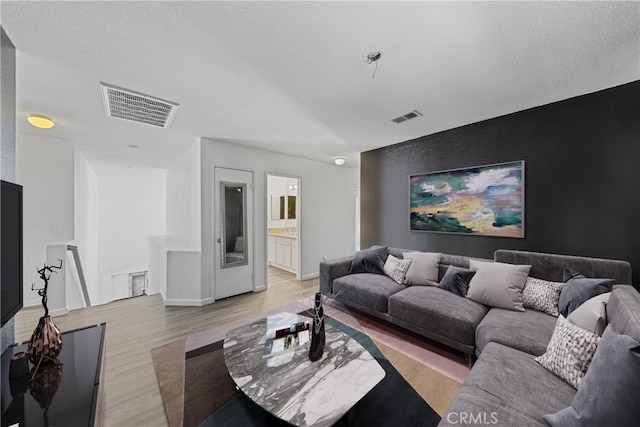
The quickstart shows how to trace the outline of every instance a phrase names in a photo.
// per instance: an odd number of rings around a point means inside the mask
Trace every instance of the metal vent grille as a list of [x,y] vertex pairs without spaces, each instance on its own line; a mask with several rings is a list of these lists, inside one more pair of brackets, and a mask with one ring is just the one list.
[[391,119],[391,121],[397,124],[398,124],[411,119],[422,116],[422,114],[416,110],[414,110],[410,112],[400,116]]
[[106,116],[110,117],[132,121],[163,128],[169,127],[179,105],[175,103],[125,89],[109,85],[104,83],[100,83]]

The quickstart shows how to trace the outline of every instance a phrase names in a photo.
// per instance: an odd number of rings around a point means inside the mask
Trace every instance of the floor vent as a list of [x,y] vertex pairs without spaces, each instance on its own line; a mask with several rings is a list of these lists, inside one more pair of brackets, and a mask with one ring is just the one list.
[[104,83],[100,83],[106,116],[110,117],[142,123],[153,126],[163,128],[168,128],[177,110],[179,104],[171,102],[133,91],[109,85]]
[[422,114],[416,110],[414,110],[410,112],[400,116],[391,119],[391,121],[397,124],[398,124],[411,119],[422,116]]

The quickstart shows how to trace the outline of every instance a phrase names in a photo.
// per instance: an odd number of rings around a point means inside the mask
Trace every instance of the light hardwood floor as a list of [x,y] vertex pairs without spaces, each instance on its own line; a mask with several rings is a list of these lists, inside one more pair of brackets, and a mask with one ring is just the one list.
[[[103,425],[116,427],[167,426],[163,405],[150,353],[151,349],[168,343],[185,336],[202,331],[254,314],[275,308],[314,294],[317,288],[317,280],[296,281],[294,275],[269,266],[268,273],[269,286],[267,291],[246,294],[221,300],[205,307],[164,307],[160,294],[125,299],[106,304],[72,311],[66,315],[54,318],[56,325],[63,331],[99,323],[106,322],[106,355],[104,388]],[[40,306],[24,308],[17,314],[15,323],[16,341],[21,342],[29,339],[44,309]]]

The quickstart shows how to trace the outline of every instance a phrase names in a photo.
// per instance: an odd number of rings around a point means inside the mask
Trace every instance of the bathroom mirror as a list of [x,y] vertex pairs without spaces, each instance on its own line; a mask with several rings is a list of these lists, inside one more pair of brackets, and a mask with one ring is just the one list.
[[220,223],[222,225],[221,236],[221,268],[228,268],[248,264],[246,234],[247,227],[246,218],[246,184],[242,183],[235,183],[221,182],[220,201],[220,211],[222,217]]

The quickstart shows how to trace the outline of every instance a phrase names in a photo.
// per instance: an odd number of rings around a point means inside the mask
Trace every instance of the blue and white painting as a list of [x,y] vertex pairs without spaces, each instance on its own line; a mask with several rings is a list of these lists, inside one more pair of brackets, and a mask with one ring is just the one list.
[[410,176],[410,229],[416,231],[446,232],[479,235],[524,238],[524,161],[513,162],[416,175]]

